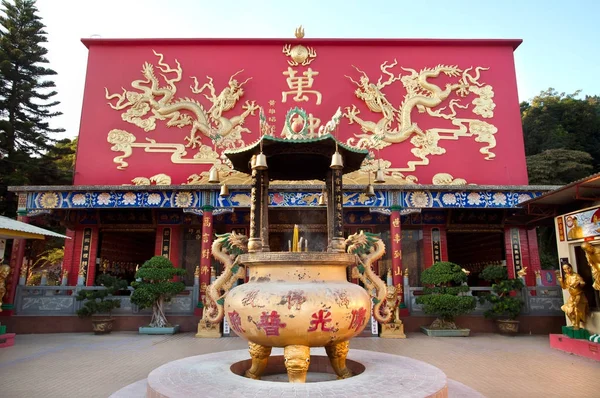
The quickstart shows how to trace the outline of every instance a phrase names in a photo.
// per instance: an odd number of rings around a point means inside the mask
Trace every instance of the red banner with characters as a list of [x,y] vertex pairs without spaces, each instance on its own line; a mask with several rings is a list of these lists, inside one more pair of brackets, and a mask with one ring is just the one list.
[[229,183],[247,183],[250,177],[231,170],[222,152],[255,142],[263,134],[292,139],[304,139],[330,133],[348,145],[370,150],[370,155],[360,171],[345,176],[346,183],[366,183],[368,172],[383,168],[387,184],[419,183],[440,185],[462,183],[510,185],[527,184],[527,177],[513,57],[513,52],[520,40],[397,40],[297,39],[130,39],[124,40],[84,39],[89,52],[75,179],[75,185],[174,184],[207,182],[209,169],[215,165],[220,171],[222,180]]

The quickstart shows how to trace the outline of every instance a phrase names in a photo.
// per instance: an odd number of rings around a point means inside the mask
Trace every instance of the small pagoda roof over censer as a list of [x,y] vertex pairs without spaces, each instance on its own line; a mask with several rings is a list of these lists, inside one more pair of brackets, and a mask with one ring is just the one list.
[[330,134],[325,134],[318,137],[297,139],[279,138],[264,134],[260,140],[253,144],[239,149],[227,150],[224,153],[230,160],[234,169],[244,173],[251,174],[251,160],[254,155],[258,155],[261,151],[261,142],[263,154],[267,157],[269,180],[325,180],[331,163],[332,156],[336,151],[336,147],[343,160],[343,174],[354,172],[360,168],[361,164],[368,154],[368,150],[356,149],[343,144]]

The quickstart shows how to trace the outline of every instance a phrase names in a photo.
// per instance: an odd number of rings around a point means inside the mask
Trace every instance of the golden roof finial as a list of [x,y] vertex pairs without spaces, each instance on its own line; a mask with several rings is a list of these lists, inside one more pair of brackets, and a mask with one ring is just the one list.
[[295,37],[299,39],[302,39],[304,36],[304,30],[301,24],[295,31]]

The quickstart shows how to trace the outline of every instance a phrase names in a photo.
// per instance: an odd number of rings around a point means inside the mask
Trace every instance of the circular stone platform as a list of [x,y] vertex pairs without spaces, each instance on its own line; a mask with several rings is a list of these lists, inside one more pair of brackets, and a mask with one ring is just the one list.
[[[363,372],[351,378],[343,380],[321,381],[323,375],[330,373],[331,369],[326,363],[326,354],[324,348],[312,348],[311,353],[311,366],[308,373],[315,373],[314,381],[303,384],[276,382],[282,379],[282,374],[274,374],[264,377],[273,381],[249,379],[235,374],[232,365],[238,362],[247,361],[249,357],[248,350],[227,351],[190,357],[174,361],[161,366],[150,373],[146,382],[141,380],[114,393],[111,398],[135,397],[162,398],[179,398],[196,396],[209,397],[226,397],[237,398],[263,396],[340,396],[375,397],[431,397],[440,398],[449,397],[480,398],[481,394],[459,383],[449,380],[441,370],[424,362],[401,356],[369,351],[350,349],[348,359],[365,366]],[[271,356],[273,363],[280,362],[280,358],[283,353],[283,349],[273,349]],[[275,372],[276,366],[271,367]]]

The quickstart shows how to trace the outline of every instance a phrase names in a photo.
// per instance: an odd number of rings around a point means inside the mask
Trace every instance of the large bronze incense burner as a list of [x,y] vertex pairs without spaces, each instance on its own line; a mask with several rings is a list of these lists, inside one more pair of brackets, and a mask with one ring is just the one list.
[[[213,256],[224,264],[224,271],[207,290],[207,303],[204,318],[206,322],[218,323],[225,317],[233,330],[249,342],[252,365],[245,373],[247,377],[259,379],[266,366],[272,347],[283,347],[289,382],[304,383],[310,362],[310,347],[324,347],[339,379],[353,376],[346,366],[349,340],[361,332],[369,322],[373,303],[373,315],[380,323],[388,322],[393,314],[383,304],[387,293],[385,283],[372,271],[371,263],[383,256],[385,247],[377,235],[361,232],[345,239],[343,233],[343,206],[342,175],[357,170],[368,153],[341,145],[330,133],[314,138],[280,139],[265,135],[256,144],[238,150],[225,152],[235,169],[252,175],[250,237],[230,233],[218,236],[213,245]],[[326,197],[328,249],[324,252],[309,252],[295,228],[293,241],[288,252],[270,252],[268,238],[268,190],[270,178],[278,180],[320,180],[326,182],[323,193]],[[360,280],[364,287],[348,282],[346,269],[351,266],[352,277]],[[238,279],[243,279],[248,271],[249,282],[230,289]]]

